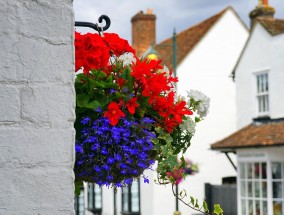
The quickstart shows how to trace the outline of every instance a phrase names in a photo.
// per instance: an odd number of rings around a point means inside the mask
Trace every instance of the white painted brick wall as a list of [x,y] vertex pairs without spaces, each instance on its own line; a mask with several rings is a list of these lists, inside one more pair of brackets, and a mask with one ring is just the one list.
[[74,51],[73,42],[74,21],[73,16],[72,0],[31,0],[27,1],[9,0],[0,0],[0,7],[0,112],[0,215],[49,215],[74,214],[74,182],[73,166],[74,162],[74,130],[73,125],[75,117],[74,64],[73,55]]

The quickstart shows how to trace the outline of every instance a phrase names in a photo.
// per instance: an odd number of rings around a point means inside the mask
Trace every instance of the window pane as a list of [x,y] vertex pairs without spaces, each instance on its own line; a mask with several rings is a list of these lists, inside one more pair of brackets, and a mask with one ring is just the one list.
[[282,182],[273,182],[273,198],[282,198]]
[[240,163],[240,169],[239,167],[240,171],[240,178],[243,179],[245,178],[245,163]]
[[266,163],[262,163],[262,179],[266,179],[267,177],[267,172]]
[[262,197],[265,198],[267,197],[267,182],[262,182]]
[[94,203],[93,205],[94,202],[94,198],[93,200],[94,193],[92,192],[94,192],[93,188],[94,190],[93,186],[95,185],[91,184],[88,184],[88,208],[92,209],[93,207],[94,209]]
[[242,200],[241,202],[242,214],[242,215],[246,215],[246,200]]
[[124,187],[126,188],[123,188],[122,193],[122,210],[125,212],[129,212],[128,197],[128,187]]
[[274,201],[273,204],[273,215],[282,215],[282,203],[279,201]]
[[100,209],[102,208],[102,191],[100,187],[98,186],[100,185],[95,185],[95,208]]
[[79,211],[78,215],[83,215],[84,213],[84,197],[83,192],[82,192],[79,197],[79,209],[78,213]]
[[268,74],[264,74],[265,80],[265,90],[264,88],[265,92],[268,92],[269,87],[268,84]]
[[255,178],[258,179],[260,178],[260,167],[259,163],[254,163],[254,166]]
[[257,93],[260,93],[261,92],[260,87],[261,86],[260,81],[260,76],[257,76]]
[[263,215],[267,215],[268,213],[267,205],[267,201],[264,201],[262,202],[263,206]]
[[247,163],[247,173],[248,179],[252,179],[253,168],[252,163]]
[[254,201],[250,200],[248,201],[249,205],[248,208],[249,206],[249,215],[253,215],[253,202]]
[[248,197],[252,197],[253,196],[252,191],[252,182],[249,181],[248,184]]
[[241,181],[241,197],[247,197],[246,192],[246,182],[245,181]]
[[265,112],[269,111],[269,106],[268,95],[265,95],[264,98],[264,110]]
[[131,200],[132,212],[139,212],[139,186],[138,181],[134,181],[132,184],[131,189]]
[[279,162],[275,162],[273,163],[272,164],[272,178],[275,179],[281,179],[281,163]]
[[261,212],[260,205],[260,201],[255,201],[255,215],[260,215],[260,210]]
[[255,197],[260,197],[260,184],[257,180],[254,184],[254,193]]

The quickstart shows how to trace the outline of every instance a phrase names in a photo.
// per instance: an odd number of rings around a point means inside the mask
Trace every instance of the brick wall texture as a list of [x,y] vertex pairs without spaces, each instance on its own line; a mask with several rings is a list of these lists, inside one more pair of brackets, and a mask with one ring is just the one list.
[[137,56],[140,57],[145,53],[152,43],[153,46],[156,42],[156,28],[155,20],[156,22],[156,17],[155,15],[151,13],[146,13],[145,15],[142,11],[133,16],[131,20],[132,24],[132,45],[133,47],[136,51]]
[[75,134],[73,126],[75,115],[75,101],[74,80],[73,37],[74,25],[72,0],[32,0],[28,1],[8,0],[0,0],[0,7],[0,60],[0,176],[1,180],[0,187],[0,215],[41,215],[74,214],[74,182],[73,166],[74,162],[74,138]]

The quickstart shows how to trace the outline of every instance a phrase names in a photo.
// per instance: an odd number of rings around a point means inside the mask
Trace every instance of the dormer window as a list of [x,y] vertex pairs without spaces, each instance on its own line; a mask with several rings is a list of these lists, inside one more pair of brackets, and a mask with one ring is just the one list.
[[269,86],[268,77],[268,73],[262,73],[256,75],[257,87],[257,91],[256,95],[257,99],[257,107],[258,115],[262,116],[264,115],[268,115],[269,111]]

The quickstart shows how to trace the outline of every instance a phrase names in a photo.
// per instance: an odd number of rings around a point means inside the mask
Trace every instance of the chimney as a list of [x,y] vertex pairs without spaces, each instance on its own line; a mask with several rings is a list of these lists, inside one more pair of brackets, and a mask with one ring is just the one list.
[[252,11],[250,12],[249,16],[251,20],[251,28],[255,22],[258,18],[267,19],[273,19],[274,17],[275,9],[273,7],[269,6],[268,0],[259,0],[258,6]]
[[135,16],[133,16],[131,20],[132,26],[132,45],[135,50],[138,57],[141,57],[145,51],[149,48],[151,44],[155,44],[156,42],[156,17],[153,13],[153,9],[147,9],[146,15],[145,13],[144,15],[143,11],[138,12]]

